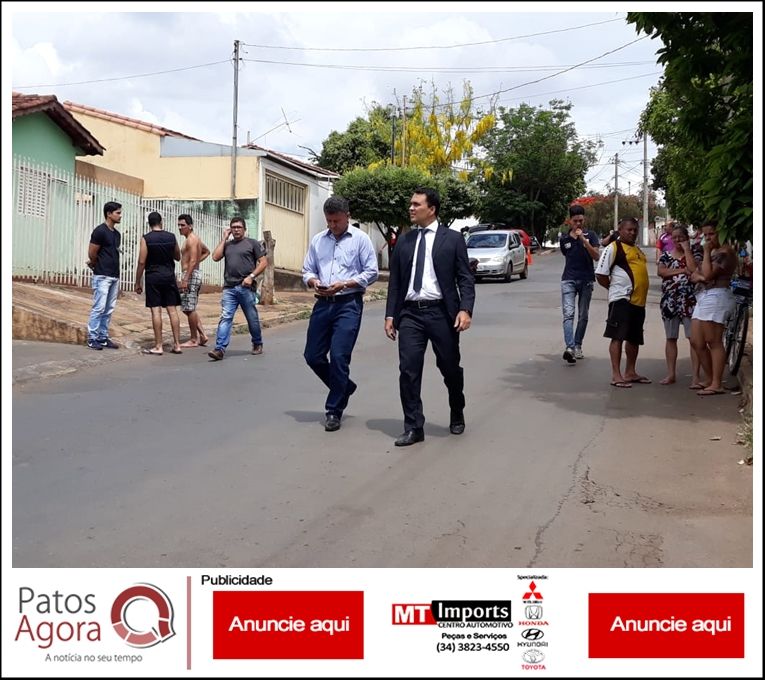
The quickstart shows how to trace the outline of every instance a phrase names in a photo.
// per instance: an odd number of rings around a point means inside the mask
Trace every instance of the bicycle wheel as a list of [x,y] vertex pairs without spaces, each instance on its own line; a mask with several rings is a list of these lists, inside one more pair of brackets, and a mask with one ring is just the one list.
[[733,340],[738,321],[739,311],[739,306],[737,305],[732,315],[729,319],[727,323],[724,331],[722,340],[725,351],[725,363],[728,364],[733,345]]
[[727,361],[730,374],[735,376],[739,369],[743,356],[746,342],[748,327],[748,307],[745,305],[740,305],[737,310],[735,322],[729,345],[729,352]]

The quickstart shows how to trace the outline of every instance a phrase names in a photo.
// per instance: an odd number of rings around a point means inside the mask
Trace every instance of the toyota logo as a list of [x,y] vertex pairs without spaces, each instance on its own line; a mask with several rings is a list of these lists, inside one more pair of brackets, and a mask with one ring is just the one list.
[[524,630],[521,635],[524,639],[529,640],[539,640],[544,637],[544,633],[542,630],[535,628],[530,628]]

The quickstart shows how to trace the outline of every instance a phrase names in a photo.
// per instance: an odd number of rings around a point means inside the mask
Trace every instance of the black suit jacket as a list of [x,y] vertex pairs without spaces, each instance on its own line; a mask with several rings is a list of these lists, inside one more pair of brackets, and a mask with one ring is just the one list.
[[[454,321],[459,311],[466,311],[472,315],[475,297],[474,277],[469,267],[469,261],[464,236],[459,232],[440,225],[436,231],[432,252],[434,270],[449,317]],[[390,265],[390,270],[386,309],[386,317],[393,317],[395,327],[397,327],[409,285],[419,230],[413,229],[397,241]]]

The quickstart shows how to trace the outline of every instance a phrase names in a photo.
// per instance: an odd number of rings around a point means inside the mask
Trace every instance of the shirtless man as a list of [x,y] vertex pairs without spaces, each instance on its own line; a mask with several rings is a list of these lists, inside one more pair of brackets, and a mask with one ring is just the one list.
[[723,339],[726,324],[735,307],[735,301],[730,286],[731,278],[736,270],[737,258],[735,251],[730,245],[720,245],[714,221],[702,225],[703,259],[700,266],[691,276],[691,281],[702,284],[702,290],[696,293],[696,305],[693,311],[691,329],[691,344],[696,351],[705,374],[712,377],[710,383],[696,393],[702,396],[710,396],[726,393],[721,384],[726,361]]
[[198,265],[210,255],[210,251],[197,235],[193,231],[193,221],[191,215],[183,214],[178,217],[178,229],[185,239],[181,254],[182,258],[182,276],[178,283],[178,287],[181,295],[181,309],[187,317],[190,331],[190,339],[180,346],[186,348],[207,345],[208,338],[204,331],[196,308],[200,289],[202,284],[202,276]]

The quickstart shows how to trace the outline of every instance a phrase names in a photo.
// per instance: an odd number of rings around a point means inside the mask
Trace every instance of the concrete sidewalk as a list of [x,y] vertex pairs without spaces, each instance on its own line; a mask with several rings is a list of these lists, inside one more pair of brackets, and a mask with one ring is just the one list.
[[[110,326],[110,336],[121,346],[120,350],[91,351],[86,348],[87,322],[91,307],[92,291],[88,289],[17,282],[12,283],[13,329],[13,383],[67,374],[90,366],[133,356],[143,348],[153,346],[153,333],[149,309],[145,307],[144,297],[131,292],[121,292]],[[274,305],[257,305],[262,327],[266,328],[309,317],[315,301],[312,291],[276,291]],[[205,332],[211,338],[207,345],[212,347],[220,314],[220,292],[200,294],[198,308]],[[388,285],[378,282],[368,289],[365,300],[384,299]],[[233,333],[248,333],[247,323],[239,309],[234,319]],[[163,333],[166,349],[170,349],[172,338],[168,315],[163,311]],[[189,338],[187,317],[179,311],[182,342]]]

